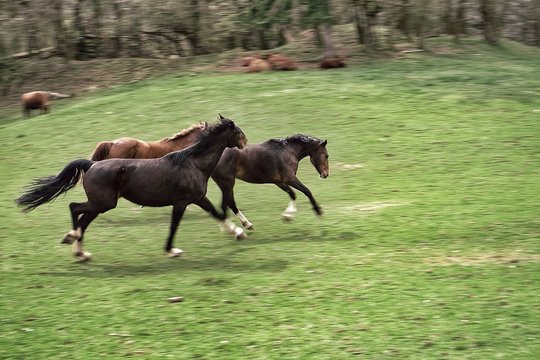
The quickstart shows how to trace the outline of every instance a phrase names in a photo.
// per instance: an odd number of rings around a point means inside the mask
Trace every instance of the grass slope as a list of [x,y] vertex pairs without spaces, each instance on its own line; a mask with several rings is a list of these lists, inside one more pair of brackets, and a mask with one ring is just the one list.
[[[470,42],[459,55],[421,55],[398,61],[370,61],[340,71],[299,71],[290,73],[177,75],[151,79],[55,104],[52,113],[23,120],[16,116],[0,116],[0,238],[1,244],[0,359],[82,359],[136,357],[152,359],[345,359],[357,356],[367,359],[539,359],[539,242],[540,79],[539,52],[509,43],[496,50]],[[219,232],[215,222],[196,207],[188,210],[175,241],[186,253],[182,259],[168,259],[161,252],[168,230],[170,208],[141,208],[121,200],[118,208],[98,218],[87,231],[86,249],[94,253],[94,261],[80,265],[71,259],[70,248],[58,243],[70,227],[67,203],[85,199],[81,187],[27,215],[20,212],[13,201],[33,178],[55,174],[72,159],[88,156],[97,142],[127,136],[151,140],[167,137],[197,121],[213,121],[218,112],[237,121],[252,142],[300,133],[328,138],[332,175],[322,182],[307,159],[300,164],[299,177],[311,189],[325,211],[324,218],[316,218],[304,196],[299,194],[299,211],[293,223],[281,223],[280,214],[287,204],[287,195],[273,185],[236,184],[237,204],[256,226],[248,241],[236,242]],[[214,184],[209,184],[209,197],[216,203],[221,198]],[[166,302],[171,296],[184,296],[185,302],[171,304]]]

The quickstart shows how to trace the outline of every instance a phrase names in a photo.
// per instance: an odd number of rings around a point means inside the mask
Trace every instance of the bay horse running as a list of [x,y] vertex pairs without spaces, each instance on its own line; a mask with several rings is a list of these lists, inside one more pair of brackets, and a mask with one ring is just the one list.
[[35,110],[39,109],[42,114],[49,112],[50,105],[49,104],[49,100],[55,99],[68,98],[72,96],[58,93],[42,91],[33,91],[21,95],[21,100],[22,106],[23,116],[28,117],[31,115],[31,110]]
[[[327,178],[329,174],[328,153],[326,147],[328,141],[305,135],[298,134],[289,137],[272,139],[258,144],[250,144],[241,149],[231,148],[224,151],[211,176],[222,191],[222,209],[225,216],[229,207],[238,218],[246,229],[252,229],[253,225],[249,221],[236,206],[233,190],[236,178],[251,183],[273,183],[288,194],[290,198],[289,205],[282,214],[283,220],[292,220],[297,210],[296,205],[296,195],[292,188],[299,190],[308,197],[316,214],[322,216],[322,210],[310,191],[296,176],[299,161],[308,156],[322,179]],[[225,223],[228,231],[234,231],[234,224],[227,219]]]
[[91,160],[96,161],[112,158],[121,158],[138,159],[159,158],[171,152],[183,149],[199,141],[203,133],[208,126],[207,122],[200,122],[171,136],[155,141],[144,141],[128,137],[119,138],[112,141],[103,141],[98,144],[92,153]]
[[85,231],[89,225],[99,214],[104,213],[116,207],[118,198],[122,197],[140,206],[159,207],[172,205],[172,215],[169,234],[164,249],[169,256],[175,257],[181,254],[182,250],[173,247],[174,237],[187,205],[193,203],[210,213],[216,219],[223,220],[225,215],[218,213],[206,196],[208,179],[226,147],[242,148],[247,142],[245,134],[232,120],[226,119],[220,115],[218,123],[211,125],[200,141],[185,149],[170,153],[158,159],[110,159],[96,162],[84,159],[75,160],[71,162],[56,176],[35,180],[29,191],[16,200],[19,206],[23,206],[25,211],[30,211],[43,204],[48,203],[75,186],[84,173],[82,182],[87,198],[87,202],[77,203],[73,202],[69,205],[72,221],[72,229],[63,238],[62,243],[74,244],[73,254],[81,260],[90,260],[91,254],[83,250],[83,239]]

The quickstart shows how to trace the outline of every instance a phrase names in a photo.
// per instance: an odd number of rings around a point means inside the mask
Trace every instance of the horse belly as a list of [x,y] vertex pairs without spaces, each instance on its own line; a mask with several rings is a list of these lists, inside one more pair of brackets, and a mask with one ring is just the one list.
[[153,175],[143,175],[143,172],[139,173],[136,172],[130,175],[126,174],[126,178],[121,180],[120,184],[119,195],[129,201],[139,205],[153,207],[159,207],[173,205],[179,202],[186,202],[191,203],[199,200],[206,194],[206,186],[193,186],[189,183],[182,181],[182,176],[176,173],[162,174],[154,172]]

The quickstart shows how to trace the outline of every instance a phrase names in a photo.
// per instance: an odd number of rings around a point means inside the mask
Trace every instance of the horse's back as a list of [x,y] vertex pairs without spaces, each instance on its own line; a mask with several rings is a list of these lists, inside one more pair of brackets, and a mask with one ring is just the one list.
[[281,182],[281,175],[282,170],[280,164],[282,161],[283,153],[271,146],[267,146],[264,142],[260,144],[248,144],[242,149],[234,148],[226,149],[214,171],[213,178],[220,177],[225,178],[229,176],[233,176],[247,182],[254,183],[264,183]]

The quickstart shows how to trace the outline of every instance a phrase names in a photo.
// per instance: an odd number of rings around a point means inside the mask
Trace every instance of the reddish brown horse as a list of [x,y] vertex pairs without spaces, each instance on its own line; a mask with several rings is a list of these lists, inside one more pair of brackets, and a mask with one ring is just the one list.
[[111,158],[121,158],[140,159],[159,158],[171,152],[183,149],[199,141],[203,133],[208,128],[208,123],[204,122],[200,122],[169,137],[156,141],[144,141],[133,138],[126,137],[117,139],[112,141],[105,141],[98,144],[91,156],[91,161],[99,161]]
[[50,107],[49,100],[56,99],[67,98],[71,96],[58,93],[42,91],[35,91],[22,94],[21,99],[22,104],[23,116],[29,117],[32,110],[40,109],[42,114],[43,114],[48,112]]

